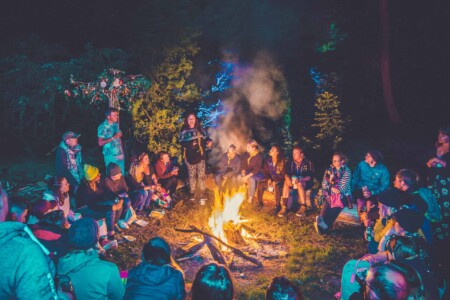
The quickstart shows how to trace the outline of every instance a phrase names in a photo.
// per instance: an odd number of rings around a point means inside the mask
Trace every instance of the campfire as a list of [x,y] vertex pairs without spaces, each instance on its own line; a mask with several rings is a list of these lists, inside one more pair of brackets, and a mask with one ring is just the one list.
[[201,236],[195,236],[191,243],[175,251],[174,256],[179,259],[194,254],[205,246],[207,247],[213,259],[217,262],[231,267],[234,261],[234,257],[237,256],[251,262],[259,267],[263,267],[262,263],[257,259],[244,253],[241,249],[247,246],[251,243],[254,247],[255,242],[250,240],[253,236],[249,233],[250,229],[243,224],[247,221],[241,215],[240,208],[245,198],[245,190],[241,189],[237,191],[222,193],[215,191],[213,209],[208,221],[208,227],[200,229],[190,224],[189,229],[175,229],[176,231],[190,233],[197,233]]

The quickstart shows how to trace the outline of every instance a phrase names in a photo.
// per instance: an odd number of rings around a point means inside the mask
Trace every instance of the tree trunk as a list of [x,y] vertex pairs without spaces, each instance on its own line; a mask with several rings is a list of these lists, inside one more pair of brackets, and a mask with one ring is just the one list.
[[388,0],[379,0],[379,6],[381,29],[381,38],[380,61],[380,69],[384,99],[389,117],[392,123],[397,124],[401,122],[400,116],[396,107],[392,91],[390,75],[389,41],[390,37],[389,36],[389,19],[388,4]]

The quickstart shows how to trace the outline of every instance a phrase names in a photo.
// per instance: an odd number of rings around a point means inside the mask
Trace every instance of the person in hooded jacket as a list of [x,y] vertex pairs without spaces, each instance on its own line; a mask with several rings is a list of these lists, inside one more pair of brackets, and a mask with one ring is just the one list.
[[184,275],[180,267],[174,261],[171,256],[171,252],[170,247],[166,241],[159,237],[154,237],[147,242],[143,248],[142,255],[143,261],[138,265],[129,271],[124,299],[133,299],[137,300],[142,299],[164,300],[173,299],[184,299],[186,295],[184,280]]
[[97,244],[98,240],[99,231],[97,222],[91,218],[83,218],[74,222],[69,229],[68,236],[68,243],[72,251],[60,259],[57,268],[57,274],[60,278],[64,276],[70,279],[75,295],[77,299],[103,299],[118,300],[123,298],[124,291],[124,287],[121,280],[118,267],[114,264],[100,259],[97,250],[92,248]]
[[0,299],[58,299],[55,288],[52,271],[54,267],[53,263],[48,256],[48,250],[41,244],[38,241],[27,226],[23,223],[6,221],[7,222],[0,222],[0,255],[2,258],[0,261]]
[[68,131],[63,134],[61,143],[59,145],[56,150],[55,167],[55,174],[60,177],[65,177],[72,187],[74,193],[83,178],[83,168],[82,161],[83,161],[81,152],[82,148],[78,143],[78,138],[81,136],[71,131]]

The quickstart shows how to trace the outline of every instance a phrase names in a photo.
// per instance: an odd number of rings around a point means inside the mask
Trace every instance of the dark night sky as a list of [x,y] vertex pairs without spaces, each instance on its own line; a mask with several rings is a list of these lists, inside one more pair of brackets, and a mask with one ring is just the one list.
[[[290,84],[292,98],[301,97],[302,91],[295,88],[295,81],[302,77],[298,68],[308,65],[297,61],[309,59],[300,53],[303,44],[309,40],[308,29],[302,28],[297,35],[294,26],[307,26],[300,20],[311,17],[306,14],[316,13],[312,18],[325,23],[330,12],[334,12],[339,24],[350,34],[342,49],[335,52],[334,66],[350,74],[343,86],[343,95],[352,101],[380,103],[374,108],[374,119],[385,114],[379,85],[373,84],[374,75],[367,76],[367,70],[375,68],[376,52],[379,36],[377,1],[335,1],[325,0],[307,4],[303,1],[266,1],[275,7],[284,6],[269,16],[255,17],[254,7],[248,7],[248,14],[243,14],[248,20],[240,30],[243,34],[237,44],[250,53],[260,47],[269,49],[283,67]],[[450,52],[449,11],[444,5],[446,1],[434,1],[430,4],[423,1],[409,0],[390,1],[391,39],[391,74],[394,96],[407,126],[432,128],[450,122],[448,111],[449,95],[448,91],[449,81],[448,70],[450,66],[448,56]],[[153,1],[117,1],[97,1],[52,0],[30,1],[17,0],[3,3],[0,15],[1,56],[13,54],[18,42],[34,34],[41,36],[45,42],[63,44],[73,57],[82,52],[84,44],[91,42],[96,47],[117,47],[131,52],[140,29],[136,24],[136,16]],[[203,31],[200,43],[202,49],[218,49],[229,44],[227,36],[214,21],[234,8],[214,10],[209,16],[192,16]],[[291,4],[293,14],[298,13],[298,23],[277,27],[285,17],[282,12],[288,12]],[[189,2],[204,7],[208,1],[199,0]],[[223,6],[233,5],[234,1],[215,1]],[[287,32],[276,32],[281,27]],[[363,112],[364,116],[371,113]]]

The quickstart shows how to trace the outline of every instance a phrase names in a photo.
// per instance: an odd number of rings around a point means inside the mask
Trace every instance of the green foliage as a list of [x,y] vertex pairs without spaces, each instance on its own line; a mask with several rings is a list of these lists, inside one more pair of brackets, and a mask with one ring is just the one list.
[[177,139],[182,119],[182,114],[185,108],[191,103],[200,99],[200,93],[196,85],[186,82],[193,68],[193,64],[192,59],[199,50],[198,46],[193,40],[195,34],[183,36],[179,45],[164,50],[165,57],[159,65],[152,69],[150,76],[152,84],[144,98],[134,103],[132,107],[132,117],[135,137],[141,142],[145,143],[150,151],[156,152],[163,150],[167,151],[172,155],[180,155],[180,147]]
[[340,102],[338,98],[335,94],[325,91],[317,96],[315,104],[316,110],[314,119],[315,123],[311,126],[317,127],[319,131],[315,136],[315,149],[336,149],[343,139],[342,137],[344,133],[346,126],[350,121],[350,117],[345,117],[340,110]]
[[99,113],[81,100],[72,101],[65,97],[64,90],[68,87],[69,79],[71,74],[88,79],[93,78],[106,67],[125,67],[128,57],[123,51],[116,49],[94,49],[91,45],[86,45],[86,52],[77,59],[69,59],[67,52],[63,47],[56,45],[46,45],[37,37],[33,37],[29,40],[22,43],[17,55],[6,57],[0,60],[0,65],[1,125],[1,131],[14,138],[17,146],[28,152],[41,151],[48,151],[56,145],[62,133],[67,130],[72,130],[88,132],[93,120],[97,121]]

